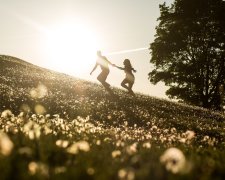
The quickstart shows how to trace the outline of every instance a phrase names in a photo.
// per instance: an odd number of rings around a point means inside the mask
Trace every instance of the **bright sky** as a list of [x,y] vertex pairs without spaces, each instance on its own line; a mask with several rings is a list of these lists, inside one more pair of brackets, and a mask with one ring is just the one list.
[[[133,66],[138,72],[134,74],[136,79],[133,90],[139,92],[153,96],[165,98],[165,86],[161,83],[157,85],[152,85],[148,79],[148,74],[153,66],[149,63],[150,57],[149,44],[154,41],[155,29],[159,15],[159,4],[165,2],[169,5],[174,0],[0,0],[0,54],[11,55],[22,59],[37,65],[69,74],[84,79],[95,81],[97,76],[100,71],[98,69],[91,77],[89,74],[94,65],[96,57],[96,50],[101,50],[112,63],[122,66],[124,58],[129,58]],[[112,67],[107,80],[111,85],[119,87],[121,82],[125,76],[123,71]]]

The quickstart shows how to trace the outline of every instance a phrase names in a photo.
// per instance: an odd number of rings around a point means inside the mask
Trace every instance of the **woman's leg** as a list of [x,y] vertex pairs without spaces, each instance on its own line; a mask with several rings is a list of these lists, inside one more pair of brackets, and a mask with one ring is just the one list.
[[126,84],[128,83],[128,80],[126,78],[121,82],[121,86],[126,89],[129,90],[129,88]]
[[132,88],[134,83],[133,82],[129,82],[128,85],[129,90],[132,91]]

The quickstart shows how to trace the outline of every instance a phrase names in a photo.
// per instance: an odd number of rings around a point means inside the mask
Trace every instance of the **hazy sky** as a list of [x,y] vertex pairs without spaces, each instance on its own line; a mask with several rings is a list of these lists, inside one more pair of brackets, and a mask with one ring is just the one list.
[[[91,77],[89,73],[93,67],[95,60],[95,56],[91,56],[96,50],[101,49],[104,54],[115,52],[121,52],[120,54],[106,55],[111,62],[122,66],[124,58],[129,58],[133,66],[137,71],[135,74],[136,80],[133,89],[138,92],[164,98],[165,88],[162,83],[157,85],[151,85],[148,79],[148,74],[152,67],[150,63],[150,53],[148,49],[138,51],[122,53],[121,51],[143,48],[149,48],[149,44],[154,40],[155,29],[159,15],[159,4],[165,2],[169,5],[173,0],[0,0],[0,54],[11,55],[40,66],[70,74],[81,78],[95,81],[99,71],[94,72]],[[119,86],[124,77],[124,72],[115,68],[110,68],[111,72],[108,77],[107,81],[114,86]]]

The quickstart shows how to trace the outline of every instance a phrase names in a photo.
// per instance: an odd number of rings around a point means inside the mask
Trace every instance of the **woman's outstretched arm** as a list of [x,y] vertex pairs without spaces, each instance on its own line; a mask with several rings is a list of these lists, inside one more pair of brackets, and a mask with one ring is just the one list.
[[124,70],[125,68],[115,65],[113,66],[116,67],[121,70]]

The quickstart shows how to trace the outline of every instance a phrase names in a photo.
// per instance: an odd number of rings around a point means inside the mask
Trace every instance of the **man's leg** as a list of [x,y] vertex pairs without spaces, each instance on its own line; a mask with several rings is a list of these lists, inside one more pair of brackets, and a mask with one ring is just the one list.
[[106,79],[109,73],[108,71],[102,71],[97,78],[102,84],[104,87],[109,88],[110,84],[106,82]]

